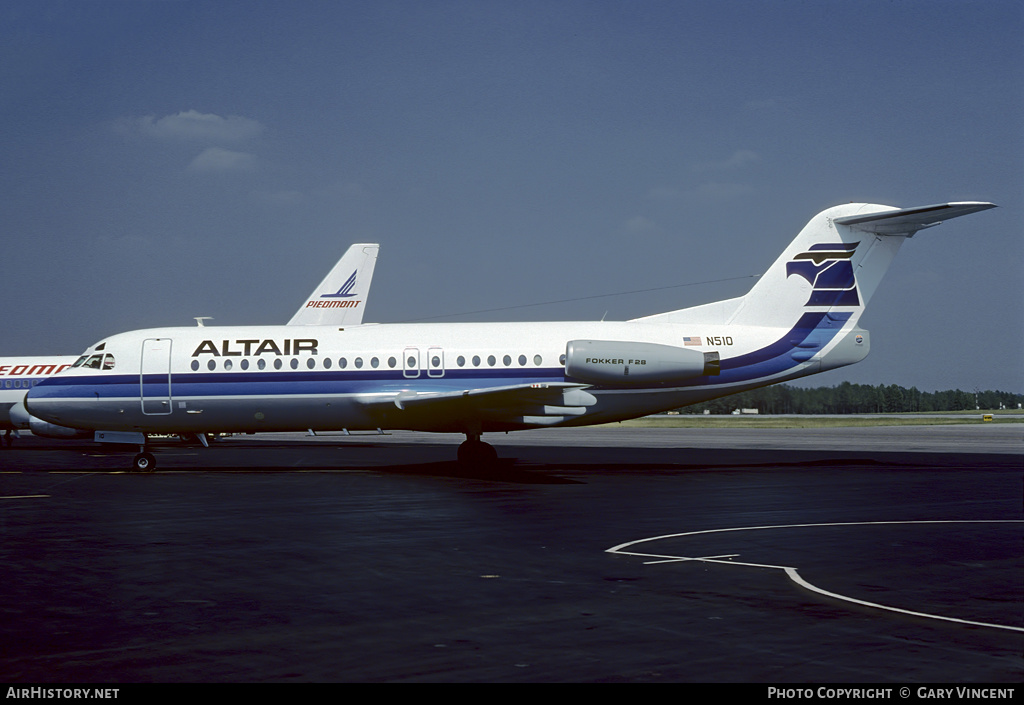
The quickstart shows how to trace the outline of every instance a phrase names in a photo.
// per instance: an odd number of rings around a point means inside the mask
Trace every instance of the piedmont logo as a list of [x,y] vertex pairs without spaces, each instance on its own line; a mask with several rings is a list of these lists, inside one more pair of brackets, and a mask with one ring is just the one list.
[[325,294],[321,295],[321,298],[353,297],[358,295],[351,292],[356,282],[357,271],[356,269],[337,292],[333,294]]
[[850,261],[859,243],[840,243],[814,244],[809,251],[798,254],[786,266],[787,278],[794,274],[801,276],[812,285],[812,292],[805,306],[858,306],[860,303],[853,269]]
[[319,299],[343,299],[341,300],[322,300],[314,299],[307,301],[306,308],[357,308],[362,301],[356,300],[345,300],[359,295],[352,292],[357,279],[358,270],[355,270],[337,292],[333,294],[322,294]]

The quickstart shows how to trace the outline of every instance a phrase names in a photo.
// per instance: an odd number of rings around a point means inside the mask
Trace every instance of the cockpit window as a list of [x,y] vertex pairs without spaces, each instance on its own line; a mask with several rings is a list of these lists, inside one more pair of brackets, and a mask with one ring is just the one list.
[[84,355],[80,357],[73,363],[72,367],[78,367],[82,366],[84,362],[88,359],[89,355]]
[[83,367],[90,369],[100,369],[103,355],[92,355],[84,362]]
[[104,370],[110,370],[114,369],[115,363],[114,356],[111,354],[106,354],[103,359],[102,368]]

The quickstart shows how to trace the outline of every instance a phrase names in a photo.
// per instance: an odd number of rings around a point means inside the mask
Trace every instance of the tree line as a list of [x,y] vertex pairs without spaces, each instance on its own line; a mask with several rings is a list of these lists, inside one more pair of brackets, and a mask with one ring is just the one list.
[[759,414],[843,414],[960,411],[1018,409],[1024,402],[1024,394],[987,390],[964,391],[959,389],[929,392],[922,392],[915,387],[907,388],[896,385],[867,385],[844,382],[838,386],[810,388],[776,385],[739,393],[679,409],[680,413],[693,414],[728,414],[737,409],[757,409]]

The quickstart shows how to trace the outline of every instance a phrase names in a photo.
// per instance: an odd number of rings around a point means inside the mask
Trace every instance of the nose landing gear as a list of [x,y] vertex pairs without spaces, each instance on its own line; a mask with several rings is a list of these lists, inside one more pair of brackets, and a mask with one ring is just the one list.
[[156,466],[156,461],[154,455],[148,452],[142,451],[135,456],[132,463],[132,468],[134,471],[146,473],[153,472]]

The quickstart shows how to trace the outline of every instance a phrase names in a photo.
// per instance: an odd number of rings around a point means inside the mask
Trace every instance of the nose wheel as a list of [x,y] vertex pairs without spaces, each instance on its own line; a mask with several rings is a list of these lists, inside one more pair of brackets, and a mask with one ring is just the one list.
[[152,472],[156,466],[156,461],[154,455],[148,452],[141,452],[134,456],[132,467],[134,471],[143,473]]

